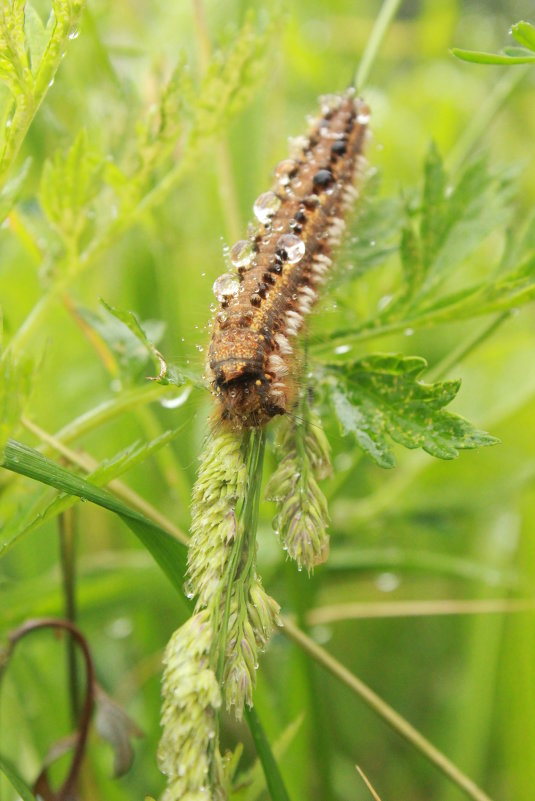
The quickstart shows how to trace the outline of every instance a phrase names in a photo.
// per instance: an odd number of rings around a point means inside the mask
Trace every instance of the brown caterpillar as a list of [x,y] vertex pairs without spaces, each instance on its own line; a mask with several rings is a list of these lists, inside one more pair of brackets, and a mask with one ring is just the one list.
[[295,383],[291,375],[297,370],[291,342],[297,335],[317,298],[317,291],[331,265],[331,252],[340,242],[345,225],[343,217],[358,194],[353,183],[363,161],[362,154],[370,111],[351,89],[341,95],[320,97],[321,117],[313,121],[308,136],[294,139],[291,158],[280,162],[275,171],[275,182],[272,190],[259,196],[254,205],[254,213],[260,225],[251,231],[248,239],[237,242],[230,250],[230,258],[237,270],[237,275],[225,274],[216,279],[213,290],[220,301],[220,309],[216,314],[209,351],[209,373],[213,391],[220,404],[221,419],[240,429],[262,426],[273,417],[290,410],[295,394]]

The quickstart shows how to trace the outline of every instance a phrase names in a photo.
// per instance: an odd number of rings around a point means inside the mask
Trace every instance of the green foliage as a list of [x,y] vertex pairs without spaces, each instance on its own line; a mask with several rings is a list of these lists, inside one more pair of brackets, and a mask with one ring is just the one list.
[[32,362],[26,357],[15,359],[9,352],[4,352],[0,357],[0,458],[3,453],[7,441],[12,431],[18,423],[26,405],[30,393],[33,368]]
[[[300,132],[305,114],[316,111],[316,94],[345,87],[373,22],[364,5],[342,0],[316,11],[299,1],[285,26],[280,15],[244,14],[241,4],[122,4],[83,5],[73,1],[5,1],[0,8],[0,291],[6,343],[0,362],[0,446],[7,442],[0,478],[0,628],[36,614],[66,615],[68,570],[58,568],[57,528],[71,508],[78,547],[73,580],[77,621],[93,649],[98,678],[146,735],[122,781],[112,781],[110,755],[93,737],[83,765],[95,800],[128,801],[144,793],[159,798],[163,782],[155,767],[161,648],[190,609],[183,594],[185,547],[175,538],[188,528],[188,500],[208,425],[210,398],[199,380],[206,357],[212,282],[223,269],[220,245],[241,228],[274,163],[285,155],[285,136]],[[532,644],[525,615],[405,620],[407,602],[504,601],[531,597],[533,584],[533,312],[535,265],[532,87],[515,82],[511,97],[488,70],[469,69],[446,53],[460,30],[491,50],[512,4],[501,4],[494,18],[451,1],[421,4],[393,24],[362,92],[370,103],[373,138],[366,151],[377,177],[367,178],[322,307],[311,316],[304,406],[281,424],[303,431],[319,410],[332,451],[334,474],[321,486],[329,505],[331,555],[310,581],[296,572],[269,540],[273,507],[261,500],[258,566],[267,590],[356,674],[361,673],[480,783],[518,801],[531,801],[534,779]],[[311,668],[310,660],[278,638],[261,660],[254,710],[248,721],[264,774],[247,746],[230,758],[234,798],[259,798],[268,783],[274,798],[364,799],[354,768],[355,753],[385,800],[406,786],[411,797],[458,799],[417,761],[392,759],[388,734],[340,687]],[[40,644],[3,676],[0,751],[13,761],[0,764],[0,797],[24,796],[51,743],[70,727],[55,721],[65,705],[65,672]],[[284,445],[293,460],[275,446],[265,460],[266,481],[282,462],[289,490],[301,486],[311,465],[299,436]],[[499,55],[453,51],[466,60],[510,64],[534,62],[534,25],[523,21],[512,27],[516,44]],[[112,737],[127,767],[130,724],[119,715]],[[235,749],[236,732],[224,718],[220,725],[222,747]],[[496,443],[501,443],[448,464],[461,450]],[[350,616],[375,616],[357,626]],[[116,721],[112,700],[105,723]],[[372,765],[386,765],[378,782]],[[451,736],[465,720],[462,740]]]
[[7,779],[12,787],[16,790],[22,801],[36,801],[35,797],[11,763],[0,755],[0,770]]
[[[471,276],[471,271],[461,270],[490,237],[510,224],[513,212],[512,201],[516,187],[514,171],[489,169],[487,156],[482,155],[469,163],[450,184],[441,157],[433,144],[425,161],[423,186],[419,195],[413,194],[406,204],[406,217],[399,240],[399,251],[403,274],[401,285],[393,288],[387,302],[360,324],[329,333],[318,346],[323,349],[326,342],[340,339],[353,342],[398,330],[413,329],[510,310],[531,301],[535,294],[534,247],[531,221],[526,222],[527,230],[524,236],[510,236],[505,240],[503,252],[498,258],[494,257],[495,267],[486,266],[481,280],[463,281],[463,274]],[[373,241],[383,263],[393,250],[390,244],[391,228],[377,228],[374,218],[364,215],[360,234],[364,242]],[[445,291],[453,283],[456,289]]]
[[460,449],[469,449],[497,443],[497,439],[475,428],[464,419],[444,409],[456,396],[460,388],[460,381],[451,381],[425,384],[417,380],[427,366],[425,360],[420,358],[377,354],[343,366],[329,365],[324,366],[327,387],[344,434],[354,434],[360,447],[382,467],[390,468],[395,465],[394,456],[387,437],[409,449],[421,448],[431,455],[443,459],[457,458]]
[[[11,440],[5,448],[2,466],[6,469],[35,480],[86,501],[90,501],[117,514],[136,535],[150,552],[181,595],[185,563],[185,547],[173,537],[141,514],[120,501],[113,494],[101,489],[50,460],[28,447]],[[10,544],[6,542],[0,550],[0,555],[8,551]],[[129,457],[123,455],[119,462],[124,468],[124,460]]]
[[103,167],[103,160],[89,149],[86,132],[81,131],[65,157],[57,151],[53,160],[47,160],[44,165],[41,178],[40,202],[49,221],[58,232],[68,248],[79,250],[78,244],[95,214],[95,202],[101,189],[101,178]]
[[65,53],[69,39],[77,36],[77,26],[83,7],[83,0],[53,0],[49,21],[45,28],[36,10],[22,0],[7,0],[0,10],[0,76],[12,94],[4,108],[2,116],[4,124],[0,129],[0,186],[3,184],[36,112],[53,82],[60,63]]
[[522,47],[510,47],[504,48],[502,54],[495,54],[478,51],[473,51],[454,48],[451,51],[453,55],[462,60],[474,63],[496,65],[506,65],[531,64],[535,63],[535,27],[530,23],[525,21],[521,21],[511,26],[511,33],[517,41]]

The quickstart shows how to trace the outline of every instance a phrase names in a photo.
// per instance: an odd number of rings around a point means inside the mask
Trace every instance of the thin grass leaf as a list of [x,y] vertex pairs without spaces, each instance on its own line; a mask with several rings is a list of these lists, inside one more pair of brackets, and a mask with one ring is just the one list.
[[[2,466],[6,469],[53,487],[68,494],[73,495],[107,509],[117,514],[136,535],[144,546],[150,553],[182,597],[183,578],[186,568],[186,548],[168,533],[136,511],[131,509],[108,492],[93,485],[29,447],[10,439],[6,447]],[[5,546],[0,551],[0,556],[6,551]]]
[[535,56],[525,56],[519,57],[488,53],[480,51],[473,51],[456,48],[452,48],[450,51],[452,55],[466,62],[493,65],[507,65],[528,64],[535,63]]
[[[239,801],[256,801],[261,796],[265,789],[265,780],[262,763],[258,759],[251,769],[239,775],[238,780],[239,785],[245,785],[244,789],[235,791],[235,793]],[[304,714],[300,714],[297,718],[290,723],[283,731],[276,741],[272,750],[274,757],[280,760],[294,741],[303,723],[304,718]]]
[[271,801],[290,801],[289,797],[276,761],[254,706],[250,708],[245,705],[245,715],[265,777],[268,790],[271,797]]
[[37,800],[29,788],[20,776],[12,764],[4,757],[0,756],[0,771],[19,795],[22,801],[37,801]]
[[[45,493],[28,509],[24,509],[20,515],[15,515],[3,529],[4,543],[4,550],[9,550],[24,537],[41,527],[46,522],[56,517],[74,504],[78,500],[75,496],[61,494],[49,502],[49,493]],[[97,468],[86,476],[87,481],[96,486],[103,486],[142,462],[176,437],[183,427],[174,430],[166,432],[148,443],[134,443],[111,458],[101,462]]]

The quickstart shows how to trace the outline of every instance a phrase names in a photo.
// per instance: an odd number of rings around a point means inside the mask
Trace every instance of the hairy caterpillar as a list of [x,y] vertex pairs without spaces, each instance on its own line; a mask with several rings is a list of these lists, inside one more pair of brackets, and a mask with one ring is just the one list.
[[273,188],[256,199],[253,210],[259,226],[251,231],[248,239],[237,242],[230,250],[230,258],[237,270],[237,275],[224,274],[215,281],[214,290],[221,307],[215,317],[208,366],[212,389],[220,405],[221,418],[237,429],[263,426],[273,417],[290,410],[295,394],[294,374],[297,367],[292,344],[317,298],[317,291],[330,267],[332,250],[339,244],[345,225],[344,216],[358,194],[353,184],[361,164],[369,116],[368,106],[351,89],[343,94],[320,97],[321,117],[313,121],[308,136],[293,140],[291,158],[278,163]]

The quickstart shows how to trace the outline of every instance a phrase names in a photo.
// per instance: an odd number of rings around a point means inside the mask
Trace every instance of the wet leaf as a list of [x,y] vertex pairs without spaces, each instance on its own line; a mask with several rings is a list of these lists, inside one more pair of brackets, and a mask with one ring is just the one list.
[[454,399],[460,387],[460,381],[449,381],[426,384],[418,380],[426,367],[425,359],[417,357],[405,357],[398,355],[376,354],[343,366],[333,365],[324,366],[324,376],[330,397],[344,434],[353,434],[358,444],[381,467],[390,468],[396,465],[390,439],[410,449],[421,448],[431,455],[444,460],[458,457],[459,451],[498,443],[496,438],[476,428],[462,417],[444,409]]

